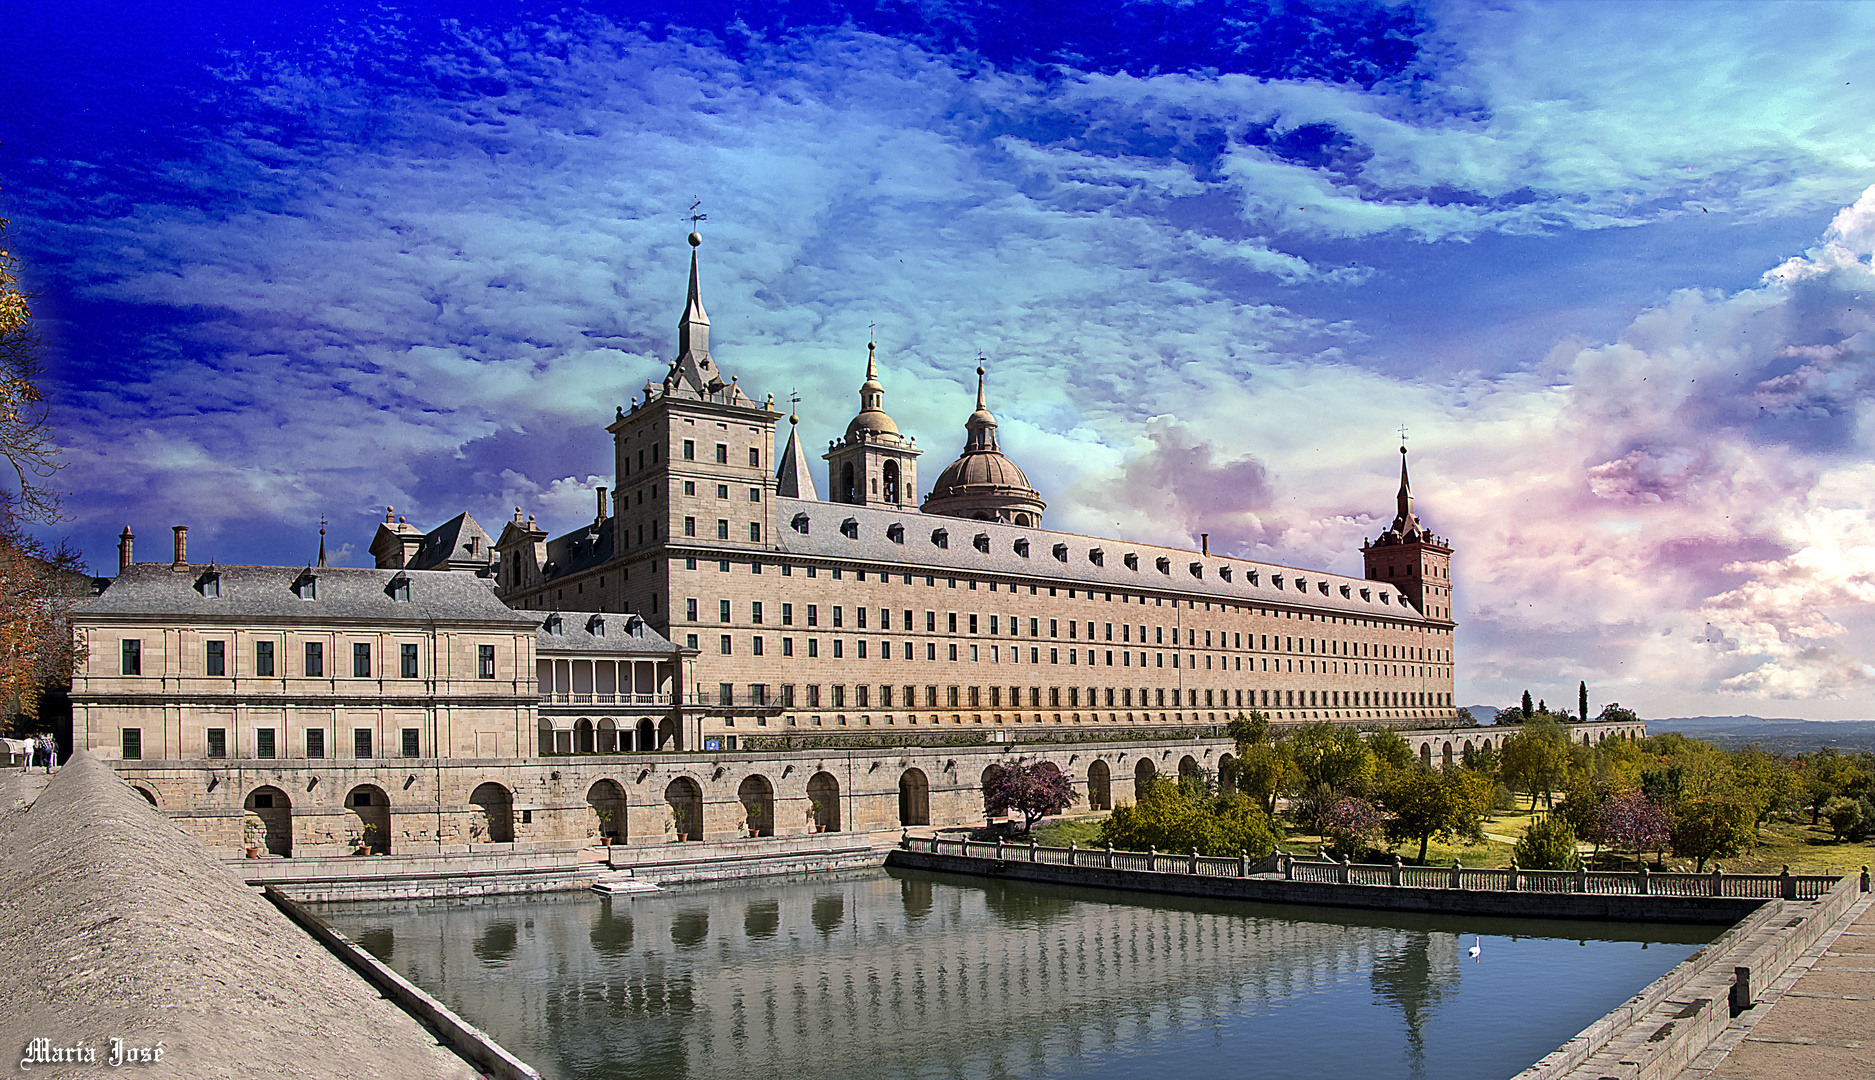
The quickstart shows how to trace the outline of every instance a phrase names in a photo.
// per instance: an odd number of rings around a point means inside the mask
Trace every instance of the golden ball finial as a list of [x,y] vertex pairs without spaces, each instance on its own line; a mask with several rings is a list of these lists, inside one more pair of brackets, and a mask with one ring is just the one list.
[[699,247],[702,242],[702,238],[700,233],[692,231],[688,236],[688,242],[693,247]]

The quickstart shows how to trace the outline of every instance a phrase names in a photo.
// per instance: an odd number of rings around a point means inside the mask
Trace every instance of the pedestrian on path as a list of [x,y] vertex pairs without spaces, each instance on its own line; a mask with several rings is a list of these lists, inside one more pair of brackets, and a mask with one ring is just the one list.
[[43,757],[46,773],[50,775],[56,756],[56,743],[50,735],[42,735],[39,740],[39,749]]

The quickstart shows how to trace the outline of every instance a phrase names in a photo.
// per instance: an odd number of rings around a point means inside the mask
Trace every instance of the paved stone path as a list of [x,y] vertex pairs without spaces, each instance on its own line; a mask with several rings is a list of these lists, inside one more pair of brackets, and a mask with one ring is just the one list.
[[1827,1080],[1875,1077],[1875,899],[1865,898],[1850,907],[1841,920],[1775,984],[1756,993],[1759,1004],[1736,1019],[1712,1047],[1681,1074],[1680,1080]]

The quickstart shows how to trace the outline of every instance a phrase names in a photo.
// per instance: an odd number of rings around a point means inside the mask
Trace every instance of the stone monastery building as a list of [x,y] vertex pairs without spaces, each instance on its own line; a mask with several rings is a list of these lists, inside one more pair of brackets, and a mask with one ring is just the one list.
[[678,329],[678,354],[665,375],[614,416],[615,487],[588,525],[554,538],[518,509],[494,542],[499,598],[518,611],[633,612],[695,658],[680,693],[686,749],[732,749],[756,735],[927,734],[999,728],[1010,739],[1057,725],[1111,728],[1115,737],[1157,725],[1219,724],[1254,706],[1278,722],[1323,719],[1407,726],[1453,722],[1451,546],[1419,522],[1403,458],[1393,524],[1364,547],[1365,579],[1044,528],[1045,501],[1001,447],[979,367],[977,407],[965,421],[964,449],[917,502],[919,446],[885,412],[885,388],[870,346],[857,414],[825,453],[827,492],[823,499],[795,416],[777,454],[778,410],[749,397],[712,357],[693,235],[688,294]]

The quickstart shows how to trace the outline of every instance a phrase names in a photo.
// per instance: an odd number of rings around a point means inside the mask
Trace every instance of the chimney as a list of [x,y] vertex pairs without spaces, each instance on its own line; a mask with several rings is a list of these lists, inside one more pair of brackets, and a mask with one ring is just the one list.
[[1201,533],[1201,553],[1208,557],[1208,533]]
[[130,568],[133,562],[133,547],[134,535],[126,525],[120,534],[118,547],[119,561],[119,574],[124,573]]
[[188,527],[184,525],[172,526],[174,534],[174,557],[172,569],[181,570],[186,569],[188,565],[187,552],[187,533]]
[[606,520],[607,516],[606,488],[602,486],[597,488],[597,522],[602,523]]

